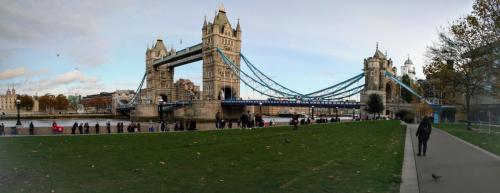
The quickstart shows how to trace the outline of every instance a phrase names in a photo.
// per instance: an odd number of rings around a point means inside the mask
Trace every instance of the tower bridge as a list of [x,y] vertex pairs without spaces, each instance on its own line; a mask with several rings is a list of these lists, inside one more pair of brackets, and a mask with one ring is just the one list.
[[[311,93],[301,93],[288,88],[270,78],[260,70],[241,52],[242,32],[239,20],[234,28],[228,19],[224,8],[220,7],[212,22],[208,22],[205,17],[202,29],[202,42],[178,51],[172,48],[166,48],[161,37],[157,39],[156,43],[146,49],[146,71],[134,98],[127,104],[118,105],[117,109],[123,112],[128,112],[132,115],[140,117],[156,117],[159,112],[168,111],[173,117],[212,120],[217,111],[221,111],[226,118],[237,117],[244,111],[252,110],[257,106],[270,106],[287,108],[296,107],[340,108],[361,109],[368,99],[368,95],[375,93],[381,95],[387,110],[386,114],[393,114],[394,110],[390,105],[402,103],[396,94],[400,87],[395,86],[403,82],[394,81],[393,77],[397,72],[391,60],[378,49],[378,44],[373,56],[364,60],[364,72],[346,80]],[[181,99],[174,88],[174,73],[176,67],[202,60],[203,78],[201,100],[194,100],[191,96],[188,101]],[[284,101],[268,100],[241,100],[240,91],[241,83],[258,93],[271,99],[285,99]],[[341,102],[347,98],[359,94],[361,101],[351,102]],[[247,72],[241,69],[243,64],[251,71]],[[157,106],[159,101],[163,101],[161,107]]]

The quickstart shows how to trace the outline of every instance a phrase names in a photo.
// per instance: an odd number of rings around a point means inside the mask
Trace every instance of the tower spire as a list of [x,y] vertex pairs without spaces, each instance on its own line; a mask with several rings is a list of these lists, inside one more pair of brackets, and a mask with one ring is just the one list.
[[237,31],[241,31],[240,24],[240,18],[238,17],[237,21],[237,25],[236,29]]
[[224,12],[225,14],[225,9],[223,3],[221,3],[221,5],[219,7],[219,12]]
[[378,50],[379,42],[377,40],[376,45],[376,50]]

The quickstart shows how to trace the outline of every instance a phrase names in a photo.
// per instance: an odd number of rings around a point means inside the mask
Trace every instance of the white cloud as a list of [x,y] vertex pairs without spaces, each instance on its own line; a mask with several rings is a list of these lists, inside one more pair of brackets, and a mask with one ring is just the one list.
[[23,67],[19,67],[19,68],[10,69],[6,69],[6,70],[0,72],[0,80],[4,80],[11,79],[22,76],[28,75],[30,72],[27,68]]
[[75,92],[81,94],[89,94],[101,92],[105,88],[98,77],[86,76],[79,70],[72,70],[56,76],[52,77],[45,78],[39,79],[26,79],[25,81],[16,83],[16,87],[19,93],[32,95],[37,94],[51,93],[74,94]]

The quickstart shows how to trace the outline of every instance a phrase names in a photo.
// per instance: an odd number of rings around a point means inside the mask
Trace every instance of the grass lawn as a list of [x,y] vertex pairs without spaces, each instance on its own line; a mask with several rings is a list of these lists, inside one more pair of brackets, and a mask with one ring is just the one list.
[[302,126],[296,132],[289,127],[259,129],[142,134],[125,134],[89,136],[15,137],[0,138],[0,193],[14,192],[129,192],[278,192],[340,192],[344,193],[389,192],[398,192],[403,158],[405,129],[396,121],[364,122]]
[[484,133],[479,133],[481,132],[467,130],[465,123],[447,123],[441,124],[441,128],[449,133],[478,146],[495,154],[500,155],[500,134],[490,133],[492,134]]

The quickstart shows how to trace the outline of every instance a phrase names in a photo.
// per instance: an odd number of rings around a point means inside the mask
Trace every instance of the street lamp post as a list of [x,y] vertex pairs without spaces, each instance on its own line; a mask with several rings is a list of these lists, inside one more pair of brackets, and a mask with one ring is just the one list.
[[314,106],[311,106],[311,116],[314,121]]
[[163,105],[164,101],[161,99],[159,99],[159,106],[158,104],[159,108],[158,109],[160,122],[163,121]]
[[259,112],[262,116],[262,102],[260,102],[259,105]]
[[21,102],[18,98],[16,101],[17,111],[17,121],[16,126],[20,126],[21,125],[20,118],[20,106]]

